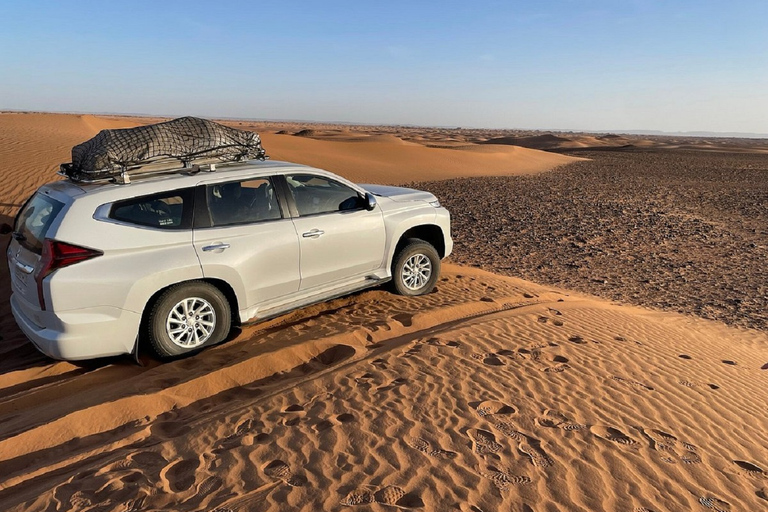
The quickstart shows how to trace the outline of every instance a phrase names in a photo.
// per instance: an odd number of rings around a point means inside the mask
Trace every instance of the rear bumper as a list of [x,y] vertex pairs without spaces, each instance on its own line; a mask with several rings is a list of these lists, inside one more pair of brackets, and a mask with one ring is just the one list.
[[132,312],[109,307],[101,307],[68,311],[61,313],[45,312],[43,326],[39,325],[27,316],[16,294],[12,294],[10,300],[12,313],[19,327],[39,351],[52,358],[62,360],[83,360],[132,353],[140,322],[140,315]]

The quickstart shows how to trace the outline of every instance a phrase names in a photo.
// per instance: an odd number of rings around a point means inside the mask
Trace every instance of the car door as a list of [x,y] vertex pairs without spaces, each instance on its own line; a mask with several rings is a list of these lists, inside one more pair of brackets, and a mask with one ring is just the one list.
[[328,177],[306,173],[286,174],[286,182],[297,211],[293,219],[301,249],[301,290],[308,290],[362,277],[380,267],[383,261],[386,239],[382,210],[378,206],[370,211],[365,208],[365,198],[357,191],[347,185]]
[[291,219],[283,210],[274,187],[272,177],[258,177],[222,183],[204,183],[197,186],[196,193],[195,224],[193,242],[205,277],[225,280],[232,286],[238,296],[240,309],[249,309],[281,298],[298,291],[300,282],[298,237]]

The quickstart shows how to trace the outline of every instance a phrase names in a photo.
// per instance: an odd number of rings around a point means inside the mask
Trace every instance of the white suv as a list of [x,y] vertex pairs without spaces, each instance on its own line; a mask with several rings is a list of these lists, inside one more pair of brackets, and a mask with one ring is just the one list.
[[12,282],[11,309],[19,326],[40,351],[55,359],[78,360],[137,352],[143,342],[162,358],[178,357],[224,340],[233,324],[258,320],[392,280],[396,293],[419,296],[432,290],[439,274],[441,259],[451,254],[450,215],[432,194],[404,188],[354,184],[329,172],[287,162],[251,161],[224,165],[212,172],[181,170],[132,180],[130,184],[59,181],[42,186],[19,211],[7,252]]

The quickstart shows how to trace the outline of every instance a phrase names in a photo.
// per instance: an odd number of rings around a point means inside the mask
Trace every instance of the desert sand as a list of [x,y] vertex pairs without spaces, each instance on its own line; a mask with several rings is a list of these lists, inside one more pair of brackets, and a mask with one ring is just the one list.
[[[768,509],[768,369],[768,334],[751,308],[718,319],[762,328],[731,327],[691,308],[684,314],[649,308],[663,292],[633,297],[651,267],[621,263],[619,283],[608,299],[595,297],[606,284],[592,278],[612,265],[571,251],[569,262],[596,269],[584,274],[565,264],[558,269],[575,275],[552,286],[446,262],[435,293],[410,299],[381,290],[367,291],[236,330],[229,341],[184,360],[163,364],[143,356],[144,367],[125,357],[77,364],[52,361],[39,354],[17,329],[9,311],[8,269],[0,268],[0,510],[148,510],[243,511],[259,510],[600,511],[755,511]],[[487,251],[494,232],[503,234],[502,250],[538,252],[539,266],[562,256],[555,243],[530,251],[534,244],[553,238],[643,261],[643,256],[587,233],[557,232],[557,220],[540,212],[553,207],[546,194],[558,195],[565,205],[593,199],[584,187],[601,183],[585,173],[600,156],[580,149],[631,146],[671,152],[684,161],[691,151],[720,154],[732,141],[677,141],[562,134],[539,138],[548,148],[524,148],[507,142],[480,144],[495,138],[531,139],[543,134],[399,127],[357,127],[229,121],[231,125],[258,129],[271,157],[322,166],[358,181],[396,184],[427,181],[454,211],[457,247],[453,261],[513,274],[508,254]],[[155,120],[98,116],[0,113],[0,194],[5,222],[36,187],[54,178],[57,165],[69,159],[69,149],[102,129],[135,125]],[[752,284],[733,281],[750,293],[766,293],[765,275],[754,256],[730,266],[721,237],[708,234],[719,267],[751,276]],[[643,196],[643,187],[625,189],[627,211],[665,214],[669,204]],[[497,193],[487,210],[470,207],[467,197],[492,175]],[[750,179],[756,191],[753,219],[761,220],[764,182]],[[502,223],[520,223],[521,211],[531,211],[527,228],[505,232]],[[525,210],[507,210],[498,205],[515,201],[524,182]],[[580,217],[555,209],[568,231],[577,229]],[[761,142],[736,147],[732,153],[762,155]],[[645,234],[630,241],[651,255],[654,241]],[[614,208],[614,190],[597,199]],[[553,275],[542,271],[530,277],[551,283]],[[520,265],[526,274],[538,266],[527,259]],[[666,284],[672,280],[661,273],[650,276]],[[582,282],[577,293],[562,285]],[[716,287],[704,278],[698,290]]]

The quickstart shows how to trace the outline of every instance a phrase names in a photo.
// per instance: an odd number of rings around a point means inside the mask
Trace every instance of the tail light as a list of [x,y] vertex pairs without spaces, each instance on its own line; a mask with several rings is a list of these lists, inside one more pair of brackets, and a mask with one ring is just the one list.
[[39,269],[35,275],[35,280],[37,284],[38,295],[41,309],[46,310],[42,286],[44,278],[56,270],[80,262],[102,255],[103,251],[78,246],[50,239],[45,239],[43,246]]

